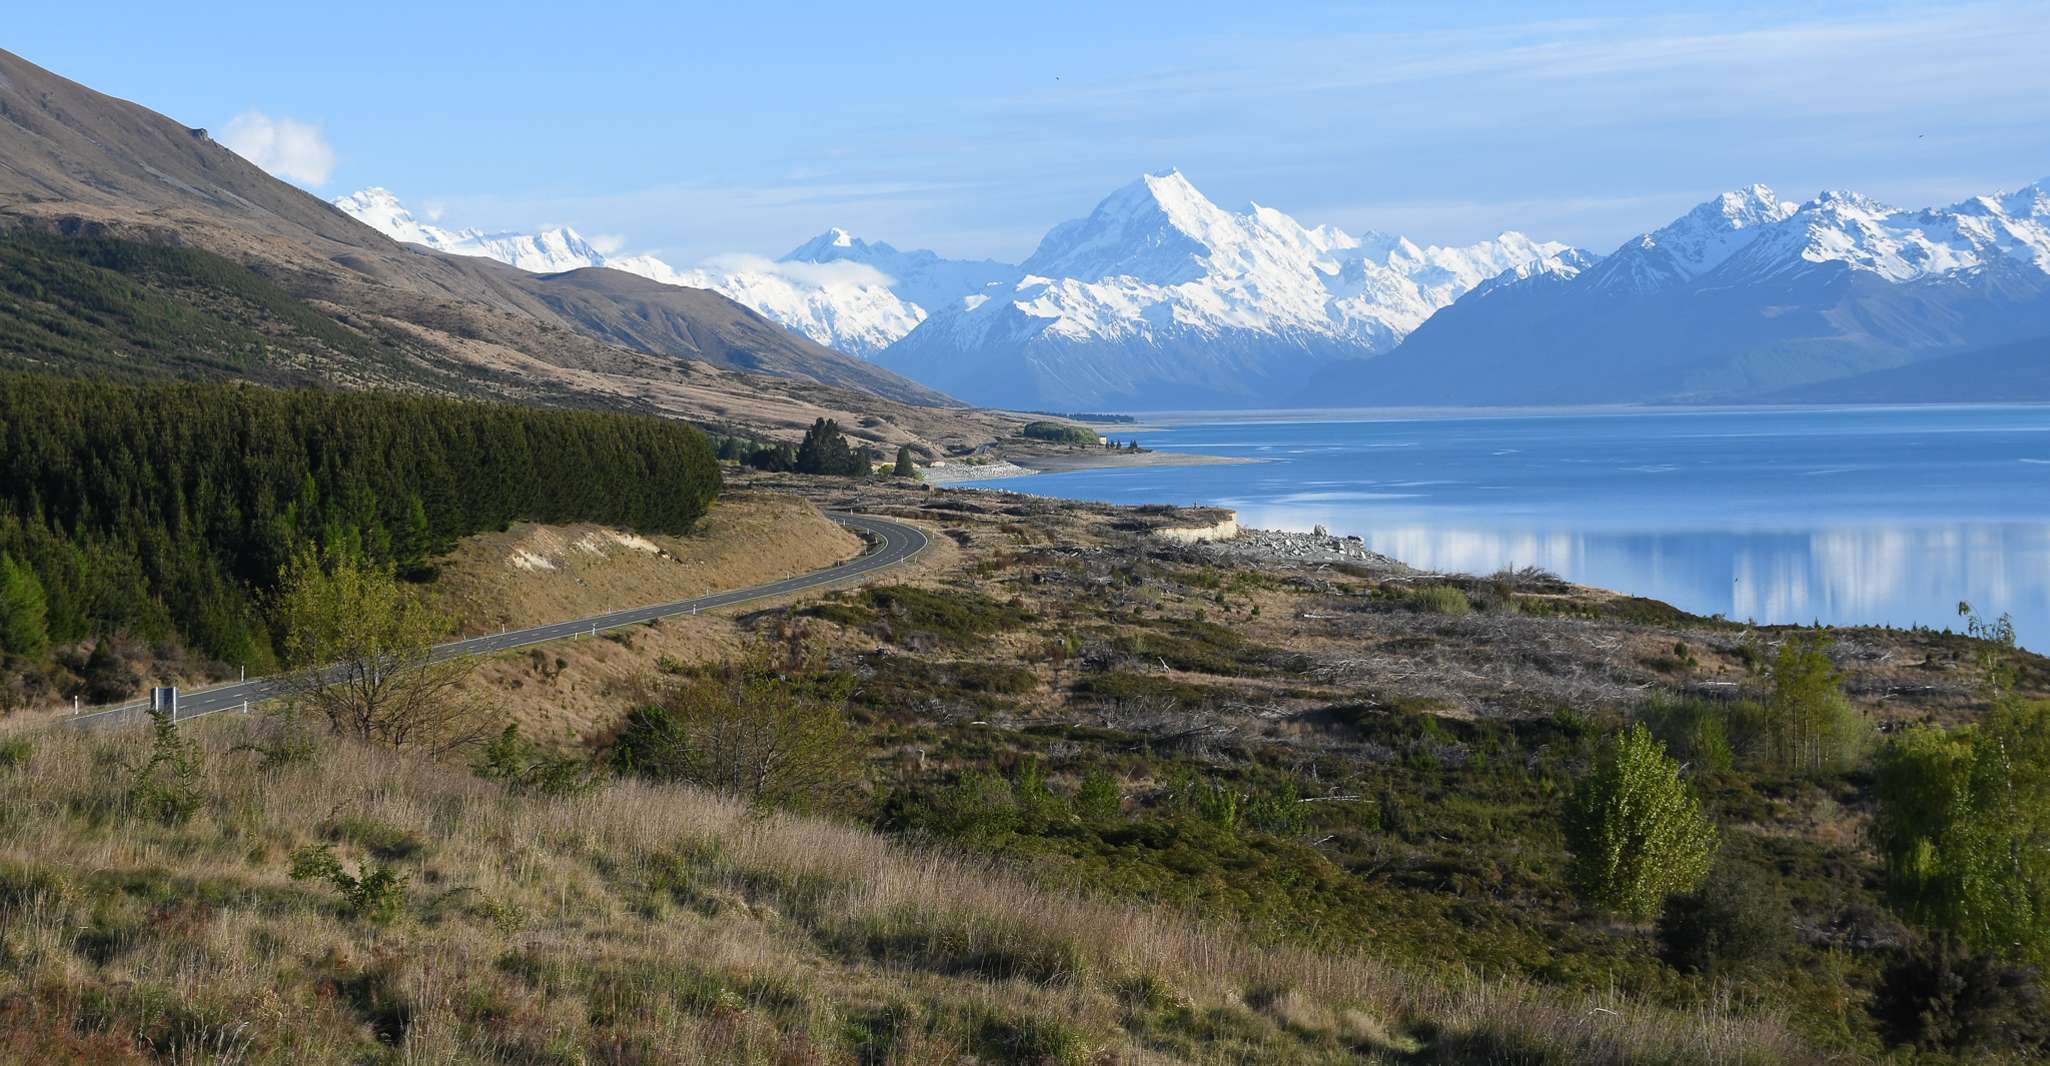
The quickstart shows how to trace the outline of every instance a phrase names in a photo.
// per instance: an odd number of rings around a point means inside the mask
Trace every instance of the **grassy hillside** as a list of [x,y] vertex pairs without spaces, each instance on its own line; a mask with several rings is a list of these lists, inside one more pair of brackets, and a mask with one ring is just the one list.
[[0,366],[144,379],[167,377],[233,377],[277,383],[308,383],[342,363],[359,379],[451,385],[410,358],[420,351],[391,336],[361,332],[293,297],[273,282],[239,264],[205,251],[112,238],[66,237],[26,230],[0,230]]
[[[755,813],[704,792],[617,782],[568,796],[519,795],[459,770],[331,740],[296,749],[264,722],[187,725],[197,742],[196,811],[173,825],[154,817],[133,791],[149,734],[13,736],[0,753],[0,1059],[49,1063],[886,1063],[907,1066],[977,1061],[1038,1063],[1551,1061],[1777,1062],[1790,1050],[1772,1024],[1670,1014],[1614,996],[1558,996],[1510,980],[1422,980],[1348,954],[1257,944],[1228,928],[1037,886],[988,862],[909,849],[845,824]],[[325,843],[351,876],[388,868],[396,887],[349,899],[326,883],[289,877],[294,851]]]

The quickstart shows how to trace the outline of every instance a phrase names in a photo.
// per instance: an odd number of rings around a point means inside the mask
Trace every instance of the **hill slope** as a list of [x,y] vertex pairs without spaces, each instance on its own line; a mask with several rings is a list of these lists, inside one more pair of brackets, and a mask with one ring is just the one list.
[[[1608,997],[1588,1001],[1511,982],[1428,982],[1354,956],[1258,945],[1249,935],[1177,919],[1171,912],[1057,893],[981,862],[918,852],[845,824],[771,814],[699,791],[610,781],[581,796],[528,795],[447,767],[327,738],[271,763],[236,742],[292,751],[268,726],[202,720],[182,728],[196,743],[198,809],[183,823],[161,825],[130,802],[121,761],[148,758],[146,733],[12,735],[0,778],[0,936],[10,963],[0,971],[0,1060],[108,1064],[203,1061],[310,1066],[371,1061],[755,1063],[1407,1063],[1421,1044],[1450,1059],[1693,1063],[1782,1060],[1793,1048],[1769,1023],[1693,1018]],[[288,878],[293,851],[326,843],[351,871],[382,866],[398,876],[384,925],[322,883]]]
[[1923,360],[1909,365],[1790,389],[1766,398],[1786,402],[1904,404],[1927,403],[2050,403],[2050,337],[2040,337],[2014,343]]
[[213,141],[204,130],[188,128],[136,104],[110,98],[0,51],[0,214],[16,226],[67,235],[99,235],[196,246],[257,269],[299,300],[336,305],[364,318],[365,329],[392,325],[412,338],[411,360],[457,366],[475,360],[474,341],[528,353],[555,370],[552,384],[572,393],[588,390],[578,371],[619,371],[620,347],[641,355],[647,377],[660,377],[662,363],[683,359],[783,378],[849,387],[903,403],[937,405],[946,398],[889,373],[776,328],[750,311],[713,294],[682,294],[626,278],[535,275],[483,258],[447,255],[400,245],[314,197],[275,179]]

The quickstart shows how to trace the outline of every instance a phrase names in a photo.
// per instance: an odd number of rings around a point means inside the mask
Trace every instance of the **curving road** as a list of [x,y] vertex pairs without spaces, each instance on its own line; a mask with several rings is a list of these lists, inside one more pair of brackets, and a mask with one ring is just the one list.
[[[626,610],[450,642],[434,648],[435,658],[503,651],[579,636],[662,618],[740,605],[831,585],[907,562],[923,552],[929,543],[928,535],[911,525],[879,518],[829,512],[830,519],[868,537],[872,546],[861,555],[842,564],[772,583],[663,604]],[[274,679],[260,678],[179,694],[178,720],[253,705],[276,694],[280,685]],[[144,718],[147,703],[131,703],[91,711],[65,719],[84,726],[108,725]]]

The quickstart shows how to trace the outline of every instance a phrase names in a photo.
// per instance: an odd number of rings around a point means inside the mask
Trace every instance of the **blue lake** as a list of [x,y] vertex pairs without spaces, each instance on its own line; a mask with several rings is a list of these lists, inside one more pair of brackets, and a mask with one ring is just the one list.
[[2050,406],[1582,411],[1422,415],[1391,413],[1265,416],[1192,415],[1163,419],[1136,434],[1149,449],[1246,457],[1259,463],[1070,472],[986,482],[984,486],[1058,497],[1125,503],[1199,503],[1235,508],[1247,526],[1361,535],[1371,549],[1428,569],[1484,573],[1506,566],[1537,565],[1575,581],[1665,600],[1693,612],[1770,622],[1959,626],[1957,604],[1968,600],[1985,615],[2012,613],[2023,645],[2050,650]]

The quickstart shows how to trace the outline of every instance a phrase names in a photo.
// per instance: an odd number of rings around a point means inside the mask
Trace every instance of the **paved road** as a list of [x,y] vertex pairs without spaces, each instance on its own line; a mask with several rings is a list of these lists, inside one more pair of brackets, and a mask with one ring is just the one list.
[[[840,513],[828,513],[833,521],[868,536],[872,546],[860,556],[843,564],[777,582],[660,605],[644,607],[461,640],[437,646],[435,658],[488,653],[530,646],[661,618],[750,603],[837,583],[912,560],[930,544],[928,536],[913,526],[884,519]],[[179,693],[178,720],[253,705],[278,693],[279,683],[268,677]],[[144,717],[147,703],[131,703],[89,711],[66,720],[87,726],[108,725]]]

